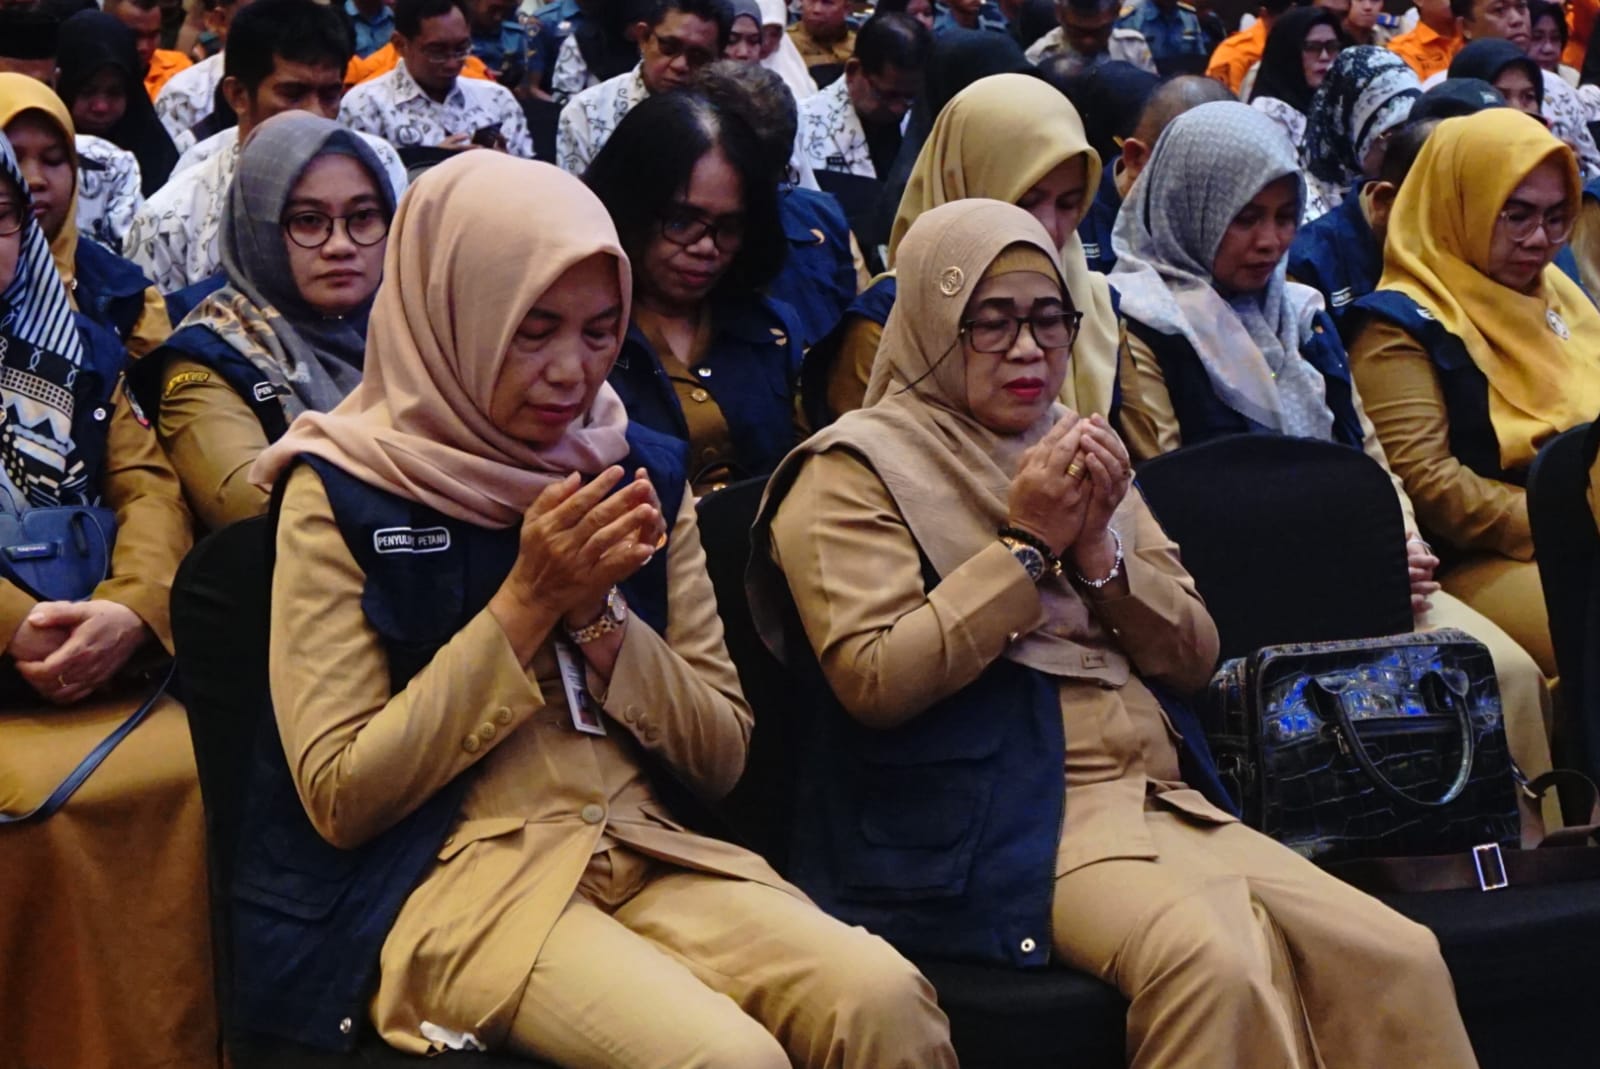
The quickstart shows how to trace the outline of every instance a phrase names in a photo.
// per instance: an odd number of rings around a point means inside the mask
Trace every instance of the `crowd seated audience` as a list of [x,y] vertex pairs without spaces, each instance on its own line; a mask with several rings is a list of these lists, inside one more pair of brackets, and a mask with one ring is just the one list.
[[[251,1069],[229,1033],[399,1057],[479,1050],[574,1069],[943,1069],[973,1037],[939,965],[1076,969],[1126,999],[1125,1064],[1143,1069],[1506,1069],[1482,1042],[1456,945],[1243,823],[1211,757],[1198,713],[1228,636],[1208,570],[1162,529],[1133,472],[1166,455],[1236,435],[1313,439],[1392,485],[1395,629],[1465,631],[1491,654],[1508,748],[1524,780],[1573,762],[1576,678],[1561,677],[1530,516],[1530,473],[1549,442],[1600,413],[1600,58],[1587,54],[1600,0],[1419,0],[1409,13],[1373,0],[1262,0],[1250,12],[1145,0],[0,0],[0,986],[6,1068]],[[235,850],[210,852],[219,834],[202,700],[173,641],[171,587],[197,537],[271,530],[261,622],[261,737],[243,743]],[[772,821],[770,857],[734,841],[729,822],[769,750],[782,750],[794,820]],[[747,655],[766,644],[808,716],[773,736]],[[90,520],[106,535],[104,566],[65,596],[18,562],[84,554]],[[1572,799],[1521,791],[1526,841],[1579,816]],[[60,516],[73,510],[73,538],[30,534]]]

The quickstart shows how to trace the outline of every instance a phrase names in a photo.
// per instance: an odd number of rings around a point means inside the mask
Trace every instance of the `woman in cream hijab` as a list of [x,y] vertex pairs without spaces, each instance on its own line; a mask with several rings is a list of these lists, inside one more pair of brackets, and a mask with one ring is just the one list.
[[[1428,139],[1392,210],[1379,289],[1358,304],[1368,321],[1351,348],[1352,372],[1392,467],[1403,480],[1424,533],[1441,549],[1443,586],[1501,625],[1554,677],[1557,672],[1532,540],[1524,484],[1529,466],[1544,441],[1600,414],[1600,313],[1576,284],[1550,265],[1571,230],[1581,204],[1577,163],[1571,150],[1535,120],[1508,109],[1493,109],[1442,123]],[[1488,159],[1508,161],[1506,166],[1484,166]]]
[[788,23],[788,10],[784,0],[757,0],[761,14],[762,42],[760,61],[763,65],[781,76],[798,103],[817,92],[817,86],[797,48],[785,31]]
[[[1076,229],[1100,182],[1101,163],[1071,102],[1042,80],[1022,74],[1002,74],[981,79],[954,97],[937,118],[917,160],[891,232],[887,261],[893,271],[900,243],[909,227],[924,211],[961,198],[983,197],[1020,205],[1043,224],[1057,246],[1063,276],[1075,307],[1084,315],[1071,375],[1063,386],[1062,401],[1080,412],[1110,415],[1115,380],[1118,328],[1107,280],[1089,270]],[[893,274],[882,276],[855,304],[838,331],[839,341],[827,382],[828,407],[835,415],[860,407],[895,286]]]
[[[344,1035],[368,1014],[386,1041],[413,1054],[448,1048],[509,1050],[570,1067],[954,1067],[946,1023],[926,982],[883,942],[825,916],[746,849],[685,830],[682,788],[707,801],[724,796],[742,772],[752,723],[723,643],[678,443],[630,423],[606,377],[627,329],[632,277],[615,229],[600,201],[576,179],[549,165],[479,152],[430,170],[399,204],[374,305],[362,383],[332,413],[307,412],[256,462],[259,483],[284,480],[272,598],[271,691],[282,747],[263,751],[278,792],[263,791],[245,844],[236,911],[245,1021],[302,1036],[277,1008],[307,1000],[309,1029],[345,1013]],[[338,906],[313,914],[281,910],[312,878],[338,889]],[[510,242],[526,254],[487,272],[477,251]],[[350,1003],[330,1006],[328,977],[347,977]],[[376,996],[364,1000],[365,977],[376,973]]]
[[1152,688],[1193,693],[1208,681],[1218,635],[1173,545],[1131,484],[1127,453],[1102,416],[1080,417],[1053,401],[1070,372],[1077,315],[1055,257],[1055,239],[1014,205],[963,199],[925,212],[901,235],[898,300],[886,326],[866,405],[807,441],[775,474],[758,522],[750,585],[758,620],[773,649],[799,667],[814,657],[835,701],[814,718],[791,857],[794,879],[826,909],[878,932],[910,953],[959,954],[1022,967],[1057,960],[1112,984],[1128,998],[1127,1061],[1140,1069],[1227,1065],[1236,1069],[1470,1069],[1475,1062],[1436,941],[1429,932],[1235,820],[1202,794],[1209,763],[1181,711]]

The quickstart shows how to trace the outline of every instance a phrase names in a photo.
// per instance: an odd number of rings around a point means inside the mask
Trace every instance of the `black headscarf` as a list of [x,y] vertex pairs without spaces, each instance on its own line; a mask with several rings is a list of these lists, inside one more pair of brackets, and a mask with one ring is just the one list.
[[1452,60],[1448,69],[1448,79],[1475,78],[1491,84],[1507,67],[1520,66],[1531,81],[1542,108],[1544,95],[1543,73],[1536,63],[1511,41],[1498,38],[1471,40]]
[[69,18],[62,27],[57,91],[70,110],[79,93],[98,72],[110,66],[122,74],[127,105],[123,117],[106,136],[109,141],[134,154],[140,165],[143,195],[149,197],[166,183],[179,155],[157,115],[145,88],[132,32],[115,17],[98,11],[86,11]]
[[589,72],[596,80],[603,81],[631,70],[640,60],[639,44],[626,38],[626,30],[636,22],[646,20],[650,5],[649,0],[598,0],[591,10],[586,11],[583,23],[572,33]]
[[1305,80],[1302,46],[1312,28],[1324,25],[1332,27],[1340,46],[1348,44],[1337,15],[1328,9],[1316,7],[1295,7],[1276,17],[1267,37],[1251,99],[1270,97],[1281,100],[1303,114],[1308,112],[1314,91]]
[[873,246],[886,243],[899,206],[899,202],[919,154],[939,113],[951,99],[974,82],[994,74],[1031,72],[1032,66],[1015,40],[1008,35],[953,27],[935,38],[926,68],[922,90],[912,110],[901,145],[887,179],[874,216]]

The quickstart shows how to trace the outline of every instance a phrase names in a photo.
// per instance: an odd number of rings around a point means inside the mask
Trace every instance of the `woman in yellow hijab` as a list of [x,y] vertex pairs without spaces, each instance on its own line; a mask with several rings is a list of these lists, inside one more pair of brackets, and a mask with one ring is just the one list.
[[136,266],[78,232],[81,166],[72,118],[64,103],[49,86],[21,74],[0,73],[0,127],[13,145],[35,204],[44,208],[40,221],[49,241],[54,261],[76,310],[118,334],[135,358],[158,347],[172,331],[162,296]]
[[[1580,182],[1574,153],[1537,122],[1510,109],[1493,109],[1442,123],[1426,143],[1391,212],[1380,289],[1357,304],[1367,319],[1351,350],[1353,377],[1390,462],[1415,505],[1418,521],[1446,563],[1438,576],[1444,588],[1500,624],[1554,677],[1556,669],[1523,488],[1528,468],[1543,441],[1600,413],[1600,314],[1580,288],[1551,264],[1571,231],[1580,204]],[[1507,161],[1507,166],[1483,166],[1490,159]]]
[[[1120,332],[1106,279],[1089,270],[1076,229],[1099,184],[1102,162],[1087,140],[1081,117],[1062,94],[1038,78],[1017,74],[1002,74],[981,79],[954,97],[940,114],[917,159],[893,225],[888,250],[890,273],[880,277],[857,301],[837,332],[837,353],[826,380],[828,407],[835,416],[862,406],[878,345],[895,294],[894,267],[898,248],[909,227],[923,212],[956,199],[987,198],[1019,205],[1041,222],[1058,246],[1064,283],[1083,320],[1061,401],[1078,412],[1110,415]],[[820,343],[817,352],[827,353],[827,343]]]

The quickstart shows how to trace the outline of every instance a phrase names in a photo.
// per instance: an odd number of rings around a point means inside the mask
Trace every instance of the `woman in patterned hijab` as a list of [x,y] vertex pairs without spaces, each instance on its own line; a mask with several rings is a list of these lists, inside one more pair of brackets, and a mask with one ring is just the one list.
[[1358,177],[1375,177],[1382,161],[1386,135],[1405,121],[1422,90],[1415,74],[1400,56],[1381,47],[1357,46],[1342,51],[1311,102],[1305,148],[1307,200],[1302,222],[1309,222],[1338,206]]

